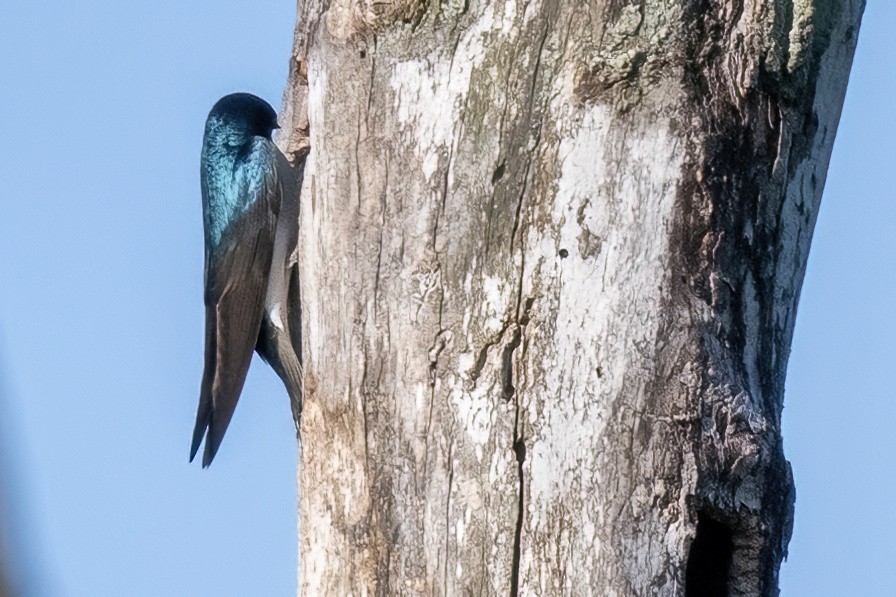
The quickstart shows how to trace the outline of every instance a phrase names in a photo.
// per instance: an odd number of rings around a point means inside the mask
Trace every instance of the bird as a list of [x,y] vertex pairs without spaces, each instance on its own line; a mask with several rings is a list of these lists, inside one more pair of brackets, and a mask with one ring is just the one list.
[[297,154],[294,168],[272,141],[272,133],[279,128],[276,111],[265,100],[248,93],[232,93],[215,102],[207,117],[202,145],[200,174],[204,231],[205,354],[199,401],[190,454],[191,463],[205,438],[202,468],[208,467],[214,459],[237,406],[254,350],[275,370],[288,391],[297,431],[301,413],[302,377],[301,350],[301,327],[298,267],[295,252],[298,240],[298,199],[307,151]]

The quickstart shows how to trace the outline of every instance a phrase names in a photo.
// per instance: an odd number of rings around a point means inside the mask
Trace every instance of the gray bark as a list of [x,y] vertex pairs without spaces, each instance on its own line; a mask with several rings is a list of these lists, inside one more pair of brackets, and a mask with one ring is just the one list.
[[594,595],[774,594],[792,526],[794,489],[779,430],[784,380],[799,292],[863,9],[864,0],[507,0],[502,3],[459,0],[301,0],[280,142],[287,154],[311,143],[302,192],[299,239],[305,380],[300,477],[300,594],[311,595],[371,594]]

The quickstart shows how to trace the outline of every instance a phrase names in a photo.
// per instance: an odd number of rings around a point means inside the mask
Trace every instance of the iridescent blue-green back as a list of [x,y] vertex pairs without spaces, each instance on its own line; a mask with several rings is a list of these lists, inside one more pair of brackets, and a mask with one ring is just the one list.
[[[206,124],[201,157],[201,181],[206,249],[207,253],[215,253],[230,226],[258,200],[275,200],[277,195],[276,148],[270,139],[252,133],[251,123],[243,113],[220,112],[216,107],[209,115]],[[278,206],[272,204],[272,208],[276,213]]]

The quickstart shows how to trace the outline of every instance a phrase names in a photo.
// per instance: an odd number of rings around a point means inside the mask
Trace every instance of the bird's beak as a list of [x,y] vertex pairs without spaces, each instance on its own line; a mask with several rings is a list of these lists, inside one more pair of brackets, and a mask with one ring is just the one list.
[[274,129],[277,130],[275,129],[279,129],[282,127],[278,124],[280,123],[275,123]]

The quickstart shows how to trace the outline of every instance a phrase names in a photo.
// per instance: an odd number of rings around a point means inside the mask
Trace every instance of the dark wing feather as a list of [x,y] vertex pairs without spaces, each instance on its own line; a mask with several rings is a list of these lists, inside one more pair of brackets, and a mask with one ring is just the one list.
[[[261,171],[264,179],[260,185],[248,185],[239,192],[250,193],[255,186],[255,197],[250,199],[248,207],[230,224],[217,247],[207,251],[206,268],[206,325],[205,364],[190,459],[194,458],[204,435],[206,440],[202,467],[207,467],[213,460],[232,417],[242,389],[256,343],[263,315],[265,295],[271,263],[276,223],[276,213],[279,203],[279,187],[274,166],[268,161],[269,166]],[[264,156],[253,156],[259,159],[268,159]]]

